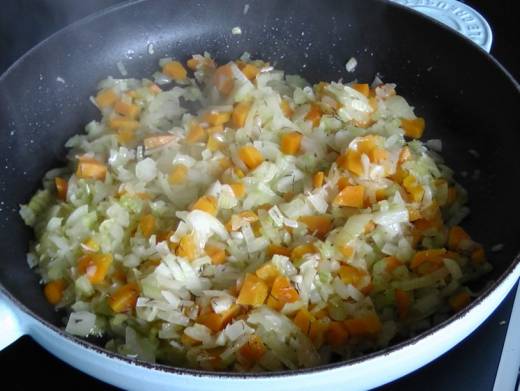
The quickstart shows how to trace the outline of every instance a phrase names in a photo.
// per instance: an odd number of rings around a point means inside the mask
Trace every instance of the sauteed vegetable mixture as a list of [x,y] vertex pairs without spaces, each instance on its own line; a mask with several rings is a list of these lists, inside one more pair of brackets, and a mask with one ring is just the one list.
[[67,332],[80,336],[104,336],[107,348],[127,356],[179,366],[214,370],[263,371],[308,367],[360,355],[421,332],[466,306],[474,295],[466,284],[491,269],[483,250],[458,224],[467,215],[466,194],[440,156],[426,145],[441,149],[440,141],[420,142],[426,123],[396,91],[396,86],[377,79],[370,85],[358,82],[322,82],[312,85],[297,75],[289,75],[245,54],[238,60],[219,66],[206,52],[183,63],[168,58],[160,61],[161,70],[149,80],[107,78],[91,102],[99,108],[102,118],[86,125],[86,134],[76,135],[67,142],[69,166],[52,170],[44,177],[43,186],[20,211],[24,221],[34,229],[36,238],[27,257],[30,265],[42,276],[43,292],[50,303],[64,310]]

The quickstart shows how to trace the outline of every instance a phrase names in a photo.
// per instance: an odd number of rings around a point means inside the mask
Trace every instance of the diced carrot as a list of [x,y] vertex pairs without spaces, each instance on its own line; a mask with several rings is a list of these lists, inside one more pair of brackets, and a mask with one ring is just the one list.
[[295,155],[299,152],[301,144],[302,136],[299,132],[294,131],[292,132],[286,133],[282,135],[280,143],[280,147],[281,151],[285,154],[291,155]]
[[374,336],[379,333],[382,327],[379,317],[375,314],[369,314],[361,317],[345,320],[344,323],[350,335],[355,336]]
[[142,216],[141,217],[139,223],[139,227],[142,234],[145,238],[149,238],[152,234],[154,231],[156,223],[156,221],[155,217],[151,214],[146,214]]
[[119,143],[123,145],[127,145],[133,142],[135,138],[135,134],[133,129],[122,128],[117,130],[117,138]]
[[58,304],[61,300],[63,296],[63,292],[65,288],[65,281],[61,279],[57,279],[48,283],[44,287],[44,294],[47,300],[50,304],[54,305]]
[[433,222],[426,219],[422,218],[415,221],[414,220],[414,225],[416,230],[422,233],[423,232],[434,227],[434,224],[432,223]]
[[245,64],[244,66],[240,68],[242,72],[249,80],[252,80],[256,78],[260,71],[255,65],[251,64]]
[[112,129],[117,131],[124,130],[131,131],[135,131],[139,126],[139,122],[130,118],[121,117],[119,116],[115,116],[117,117],[113,117],[108,120],[108,126]]
[[208,146],[206,146],[209,151],[214,152],[222,148],[224,144],[224,143],[215,137],[211,135],[208,138],[207,145]]
[[469,235],[462,227],[458,226],[454,226],[450,228],[448,235],[448,248],[455,250],[459,250],[464,243],[471,240]]
[[185,141],[189,144],[200,142],[204,140],[206,136],[206,133],[204,129],[199,124],[195,123],[193,123],[186,134]]
[[218,265],[224,263],[226,258],[226,251],[222,248],[218,246],[210,244],[206,244],[205,249],[206,254],[211,258],[212,264]]
[[99,91],[95,99],[97,106],[101,109],[102,109],[113,106],[118,99],[118,97],[116,93],[111,89],[104,89],[100,91]]
[[275,298],[271,295],[269,295],[266,302],[266,305],[271,308],[277,311],[279,311],[283,308],[284,304]]
[[296,314],[293,320],[294,324],[306,335],[308,335],[310,331],[311,324],[315,319],[315,318],[308,310],[301,308]]
[[388,151],[382,148],[376,147],[370,152],[369,157],[372,162],[376,164],[378,164],[388,159],[389,155]]
[[131,119],[135,119],[139,116],[140,110],[139,106],[133,104],[127,103],[121,100],[118,100],[115,104],[114,109],[117,113],[125,117],[127,117]]
[[271,285],[276,278],[277,277],[278,277],[280,273],[277,267],[271,262],[267,262],[262,266],[258,269],[256,270],[255,274],[269,285]]
[[359,284],[361,280],[366,274],[363,270],[358,268],[351,265],[341,265],[338,273],[342,281],[346,284],[351,284],[355,286]]
[[200,210],[210,214],[214,216],[217,214],[218,208],[217,210],[218,204],[217,200],[214,196],[208,195],[206,195],[201,197],[195,202],[191,208],[191,210]]
[[368,84],[364,83],[353,83],[351,87],[356,90],[362,94],[367,97],[369,96],[370,88]]
[[250,110],[251,104],[252,103],[246,102],[241,102],[237,104],[236,104],[233,111],[231,119],[231,122],[234,128],[241,128],[244,126],[248,116]]
[[364,171],[364,169],[361,158],[361,154],[360,152],[351,150],[347,153],[346,160],[346,169],[352,173],[358,176],[362,175]]
[[418,251],[414,256],[410,264],[410,268],[413,270],[418,268],[422,263],[428,262],[437,265],[441,265],[444,257],[446,253],[446,249],[441,248],[439,249],[433,249]]
[[291,303],[299,299],[299,295],[295,288],[292,285],[289,280],[286,276],[279,276],[274,279],[271,291],[271,295],[276,299],[283,303]]
[[318,238],[324,238],[327,234],[332,228],[332,220],[331,216],[325,215],[313,216],[312,214],[307,216],[301,216],[298,221],[306,225],[309,231],[315,233]]
[[230,308],[225,311],[221,313],[217,314],[213,312],[208,312],[202,315],[197,318],[197,323],[203,324],[214,332],[217,332],[223,329],[234,317],[238,315],[240,311],[240,307],[234,303]]
[[480,244],[471,254],[471,259],[475,264],[479,264],[485,262],[486,258],[484,249]]
[[411,301],[410,294],[405,291],[401,289],[395,289],[394,296],[397,310],[399,317],[401,320],[405,319],[408,315],[410,309]]
[[340,253],[348,259],[349,259],[353,256],[354,252],[354,248],[352,246],[346,245],[344,245],[340,247],[339,248]]
[[55,185],[58,199],[63,200],[61,201],[66,201],[66,199],[68,188],[68,181],[60,177],[55,177]]
[[391,273],[398,267],[402,265],[402,262],[397,259],[397,258],[393,256],[389,256],[384,258],[385,264],[386,264],[385,269],[387,272]]
[[320,106],[314,103],[311,103],[309,110],[306,115],[305,118],[306,121],[311,121],[313,127],[317,127],[319,124],[321,119],[322,113]]
[[314,174],[312,179],[313,185],[314,188],[318,188],[322,186],[324,182],[325,175],[323,171],[319,171]]
[[420,202],[422,199],[424,194],[424,190],[422,186],[418,183],[417,184],[417,180],[413,175],[409,175],[404,178],[403,182],[403,186],[410,195],[411,195],[414,202]]
[[[290,257],[293,262],[298,260],[302,258],[305,254],[316,253],[318,252],[317,248],[312,244],[305,244],[297,246],[290,251]],[[280,255],[284,255],[286,254],[282,254]]]
[[230,94],[234,87],[234,82],[232,69],[231,64],[227,64],[217,68],[213,76],[213,83],[217,89],[222,95],[226,96]]
[[183,257],[191,261],[195,259],[197,255],[197,250],[194,238],[193,233],[187,234],[182,237],[179,242],[178,246],[176,250],[176,254],[181,257]]
[[265,354],[267,350],[261,338],[257,334],[253,334],[249,336],[248,342],[241,347],[239,351],[240,355],[247,361],[251,363],[254,363],[261,359],[264,354]]
[[364,204],[364,187],[361,185],[357,185],[355,186],[347,186],[342,190],[338,194],[334,199],[333,203],[340,206],[344,206],[358,208],[362,208]]
[[171,185],[177,185],[185,182],[188,172],[188,167],[183,164],[176,164],[169,173],[168,180]]
[[77,268],[79,273],[84,274],[88,277],[89,281],[93,284],[100,284],[104,282],[106,275],[111,264],[113,259],[111,254],[94,253],[92,254],[86,254],[78,259]]
[[244,184],[242,183],[237,183],[239,182],[230,184],[230,186],[232,189],[235,196],[236,197],[240,199],[244,197],[246,192],[246,188]]
[[469,304],[471,300],[471,298],[468,292],[466,291],[462,291],[450,297],[448,301],[451,308],[454,312],[457,312],[461,310]]
[[285,117],[290,118],[291,118],[294,112],[289,103],[286,99],[282,99],[280,105],[281,110]]
[[108,303],[110,307],[114,312],[119,313],[130,311],[134,308],[138,297],[140,293],[139,286],[134,282],[122,286],[115,291],[108,299]]
[[337,182],[337,187],[340,192],[348,186],[352,184],[351,180],[347,177],[345,176],[343,176],[339,178]]
[[239,148],[238,153],[239,157],[249,169],[254,169],[261,164],[265,160],[261,152],[253,146],[249,145]]
[[107,172],[107,166],[93,158],[85,157],[80,157],[79,160],[76,172],[76,176],[79,178],[89,179],[104,180]]
[[370,134],[365,136],[358,139],[357,144],[357,151],[362,154],[367,154],[365,155],[370,156],[370,153],[376,148],[377,144],[377,138],[374,134]]
[[[125,270],[122,266],[116,266],[111,274],[111,277],[112,283],[117,282],[124,284],[127,282],[127,274]],[[149,260],[145,262],[149,262],[149,266],[151,265],[152,261],[157,262],[158,265],[161,261],[156,259],[157,260]],[[140,269],[143,264],[142,262],[139,266]]]
[[313,321],[312,320],[309,332],[309,337],[313,343],[318,350],[324,343],[326,334],[329,328],[330,322],[322,319],[317,319]]
[[163,65],[162,69],[162,73],[174,80],[177,81],[181,81],[186,79],[187,77],[187,71],[181,63],[177,61],[171,61]]
[[343,168],[341,169],[346,170],[348,169],[347,165],[348,161],[348,152],[350,151],[346,151],[346,152],[338,156],[337,160],[336,158],[336,163],[338,167]]
[[380,188],[382,189],[378,189],[375,191],[375,195],[376,201],[379,201],[387,199],[389,195],[388,193],[388,189],[386,188]]
[[196,58],[192,58],[187,60],[187,67],[193,71],[195,71],[196,70],[199,63],[199,62]]
[[329,345],[334,346],[342,346],[347,342],[349,334],[342,322],[336,321],[330,322],[327,332],[327,341]]
[[425,125],[425,121],[423,117],[419,117],[415,119],[401,119],[401,127],[403,130],[405,135],[409,137],[417,139],[422,137],[424,131]]
[[275,245],[271,244],[272,245],[269,245],[267,249],[267,253],[268,257],[271,257],[276,254],[279,255],[290,257],[291,255],[291,251],[289,248],[282,246]]
[[[399,184],[402,184],[404,180],[408,175],[408,173],[407,171],[403,169],[401,165],[397,165],[397,167],[395,173],[389,178],[391,179],[395,182]],[[400,193],[403,195],[403,194],[406,196],[408,195],[405,193]]]
[[220,112],[212,110],[213,111],[206,112],[203,116],[203,120],[207,122],[211,125],[214,126],[218,126],[223,125],[228,122],[231,118],[231,113],[229,112]]
[[237,299],[237,304],[243,305],[247,305],[256,306],[262,305],[267,297],[269,288],[265,281],[264,281],[254,274],[247,273],[243,284]]
[[366,296],[369,296],[374,288],[374,286],[371,281],[369,283],[363,286],[357,288]]

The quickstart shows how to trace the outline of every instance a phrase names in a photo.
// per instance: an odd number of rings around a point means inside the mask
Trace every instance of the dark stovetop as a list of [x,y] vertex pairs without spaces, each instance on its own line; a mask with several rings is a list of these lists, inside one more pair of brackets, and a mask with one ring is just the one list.
[[[492,390],[514,299],[514,290],[486,322],[465,340],[440,358],[419,370],[381,388],[378,390],[413,390],[417,389],[430,390]],[[0,16],[0,74],[30,48],[57,30],[87,15],[122,1],[119,0],[3,0]],[[0,352],[0,366],[2,370],[2,384],[9,385],[11,389],[19,390],[32,389],[35,379],[41,385],[52,385],[59,388],[110,388],[110,387],[80,372],[57,359],[44,350],[29,337],[24,337]],[[516,78],[520,80],[520,62],[517,56],[514,38],[518,36],[516,26],[514,0],[491,1],[481,0],[465,1],[485,15],[493,30],[494,38],[492,53]]]

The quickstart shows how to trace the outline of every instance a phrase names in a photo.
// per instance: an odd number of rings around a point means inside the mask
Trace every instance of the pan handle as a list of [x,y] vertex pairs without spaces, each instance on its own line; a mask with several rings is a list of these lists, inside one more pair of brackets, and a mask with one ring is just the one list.
[[491,49],[493,38],[492,30],[486,19],[477,11],[462,1],[452,0],[434,1],[412,0],[390,0],[413,9],[444,24],[463,35],[480,46],[489,53]]
[[0,287],[0,350],[2,350],[22,336],[26,333],[21,323],[19,318],[14,309],[15,304],[10,300]]

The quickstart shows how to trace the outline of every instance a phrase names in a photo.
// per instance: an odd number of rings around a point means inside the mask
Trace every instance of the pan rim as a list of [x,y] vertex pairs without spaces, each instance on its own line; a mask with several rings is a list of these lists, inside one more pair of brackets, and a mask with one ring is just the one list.
[[[69,341],[82,347],[126,364],[139,366],[152,370],[175,375],[182,375],[196,378],[247,379],[271,379],[324,372],[355,365],[371,360],[377,357],[387,356],[402,349],[413,346],[427,337],[436,333],[472,312],[479,306],[507,279],[520,264],[520,252],[518,252],[504,272],[483,290],[478,297],[465,308],[442,322],[415,336],[377,351],[343,361],[321,365],[315,367],[290,370],[267,372],[242,373],[225,371],[219,372],[178,367],[132,359],[110,351],[95,344],[67,333],[61,328],[47,321],[29,309],[15,297],[0,283],[0,291],[20,310],[43,326]],[[6,69],[0,77],[0,86],[18,66],[28,59],[34,53],[51,41],[73,29],[89,23],[94,20],[119,11],[152,0],[130,0],[130,1],[114,5],[94,13],[74,22],[55,32],[31,48]],[[450,32],[453,36],[480,51],[482,56],[496,67],[507,77],[515,89],[520,93],[520,85],[510,73],[492,54],[488,53],[480,46],[457,32],[434,19],[404,5],[387,0],[372,0],[392,7],[397,8],[421,18],[426,22],[432,23],[444,30]]]

